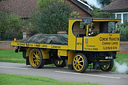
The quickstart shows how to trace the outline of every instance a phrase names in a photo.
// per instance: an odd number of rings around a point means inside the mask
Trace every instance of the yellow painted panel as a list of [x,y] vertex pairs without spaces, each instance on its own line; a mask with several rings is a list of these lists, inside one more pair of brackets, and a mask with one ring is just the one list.
[[14,46],[28,47],[40,48],[44,48],[57,49],[62,49],[67,50],[68,48],[68,46],[66,45],[62,45],[48,44],[43,44],[29,43],[25,43],[15,42],[11,42],[11,45]]
[[67,50],[67,45],[51,45],[51,49],[63,49]]
[[72,65],[73,63],[73,59],[75,55],[75,51],[68,51],[68,65]]
[[26,57],[28,57],[30,52],[32,48],[28,48],[26,53]]
[[89,26],[89,25],[88,23],[86,30],[86,36],[88,36]]
[[73,29],[72,31],[73,27],[73,24],[77,21],[82,21],[82,19],[69,19],[69,23],[68,32],[68,49],[73,50],[77,49],[75,48],[76,44],[76,37],[73,33]]
[[109,22],[110,21],[121,22],[121,20],[119,19],[93,19],[93,22]]
[[28,45],[26,46],[30,47],[34,47],[34,44],[32,43],[28,43]]
[[84,37],[84,51],[119,51],[120,47],[120,34],[116,33],[115,34],[109,33],[102,33],[96,36],[88,37]]
[[66,50],[58,50],[58,56],[68,56],[68,51]]
[[83,46],[82,42],[82,39],[84,38],[80,37],[77,37],[76,46],[76,50],[82,50],[82,44]]
[[117,31],[117,26],[116,28],[117,24],[116,22],[115,25],[115,34]]
[[11,46],[18,46],[21,45],[17,42],[11,42]]
[[76,50],[75,49],[75,43],[76,37],[73,35],[72,30],[72,26],[75,21],[73,20],[69,20],[69,24],[68,35],[68,49]]
[[50,59],[49,53],[49,49],[43,50],[45,49],[40,49],[43,57],[43,59]]

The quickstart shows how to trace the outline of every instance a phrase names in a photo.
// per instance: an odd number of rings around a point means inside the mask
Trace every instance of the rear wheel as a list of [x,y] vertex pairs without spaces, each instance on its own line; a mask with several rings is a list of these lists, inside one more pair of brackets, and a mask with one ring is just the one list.
[[78,53],[74,56],[73,63],[73,69],[74,67],[75,71],[83,73],[81,72],[83,72],[87,69],[88,65],[87,57],[83,54],[82,53]]
[[108,65],[100,65],[101,70],[104,71],[108,72],[109,71],[113,68],[114,62],[113,58],[112,60],[111,60],[106,64]]
[[57,67],[65,67],[66,66],[66,62],[65,59],[55,59],[54,61],[54,65]]
[[38,49],[33,49],[30,51],[29,60],[29,61],[32,67],[37,68],[42,68],[44,66],[45,60],[43,60],[43,57],[41,51]]

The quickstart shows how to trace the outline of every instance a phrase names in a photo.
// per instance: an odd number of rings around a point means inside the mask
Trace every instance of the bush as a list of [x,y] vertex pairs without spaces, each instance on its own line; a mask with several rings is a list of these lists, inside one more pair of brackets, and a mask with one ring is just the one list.
[[121,41],[128,41],[128,21],[127,23],[121,24],[118,29],[120,29],[120,30],[121,36],[120,34]]
[[22,33],[20,32],[16,33],[1,33],[0,36],[1,36],[0,40],[7,40],[11,41],[15,38],[18,40],[22,39]]
[[20,19],[20,17],[14,14],[5,12],[0,12],[0,28],[1,40],[3,40],[10,39],[8,40],[12,39],[13,36],[13,39],[16,35],[17,38],[22,38],[20,37],[21,35],[20,31],[23,29],[21,29],[24,23],[22,19]]

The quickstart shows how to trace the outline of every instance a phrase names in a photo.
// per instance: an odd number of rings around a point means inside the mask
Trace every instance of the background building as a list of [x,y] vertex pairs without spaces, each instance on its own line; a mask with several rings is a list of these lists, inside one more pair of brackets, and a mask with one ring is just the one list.
[[112,18],[117,19],[121,19],[121,23],[123,23],[128,22],[128,0],[112,0],[112,2],[108,5],[103,8],[102,8],[101,12],[102,11],[112,12],[113,13]]
[[[22,18],[22,19],[26,19],[29,18],[30,15],[34,12],[38,10],[37,8],[37,4],[38,0],[4,0],[6,1],[1,1],[0,4],[0,11],[8,12],[11,13],[16,14]],[[87,4],[83,1],[81,0],[64,0],[65,2],[75,10],[78,12],[80,18],[81,17],[90,17],[92,16],[90,12],[91,12],[92,8]]]

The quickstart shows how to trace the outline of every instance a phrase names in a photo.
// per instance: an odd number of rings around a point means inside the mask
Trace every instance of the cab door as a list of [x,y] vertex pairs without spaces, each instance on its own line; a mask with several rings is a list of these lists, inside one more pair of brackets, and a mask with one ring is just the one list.
[[83,44],[83,37],[77,37],[76,40],[76,50],[82,51],[83,47],[82,48]]

